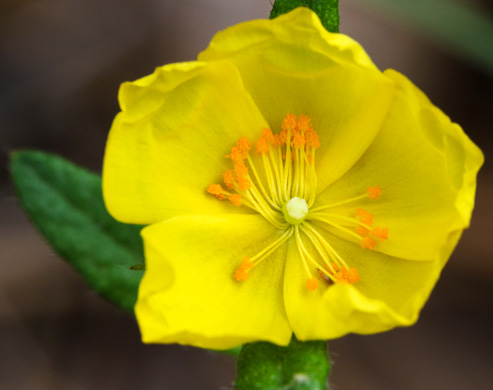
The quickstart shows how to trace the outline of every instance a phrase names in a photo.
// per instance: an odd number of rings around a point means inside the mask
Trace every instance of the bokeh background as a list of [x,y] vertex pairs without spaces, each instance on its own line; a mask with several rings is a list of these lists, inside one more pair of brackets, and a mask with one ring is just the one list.
[[[8,152],[21,148],[34,148],[59,154],[96,172],[101,170],[105,140],[113,118],[118,111],[116,96],[120,82],[142,77],[161,64],[195,59],[216,31],[245,20],[268,17],[271,8],[269,0],[104,0],[3,0],[0,4],[0,383],[0,389],[75,390],[148,389],[205,390],[232,389],[236,366],[232,358],[188,347],[142,345],[135,320],[95,295],[78,275],[55,254],[31,226],[16,202],[8,175]],[[456,122],[460,123],[469,135],[485,151],[486,163],[480,174],[476,209],[471,228],[466,231],[424,310],[417,325],[374,336],[351,335],[329,343],[333,369],[331,388],[337,390],[365,390],[490,389],[493,370],[493,223],[493,168],[488,158],[492,152],[493,93],[492,72],[451,40],[435,32],[436,23],[422,24],[444,0],[428,0],[429,10],[403,11],[398,5],[413,3],[422,5],[423,1],[397,0],[388,8],[390,1],[340,0],[341,31],[361,42],[380,69],[393,68],[404,73]],[[455,5],[466,5],[491,22],[493,8],[488,0],[450,0]],[[479,34],[470,45],[480,45],[492,57],[493,37]],[[451,21],[462,37],[467,35],[462,23]]]

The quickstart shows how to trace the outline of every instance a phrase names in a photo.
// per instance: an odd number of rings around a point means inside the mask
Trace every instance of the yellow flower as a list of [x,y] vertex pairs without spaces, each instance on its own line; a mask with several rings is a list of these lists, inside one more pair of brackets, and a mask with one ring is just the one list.
[[314,13],[301,7],[274,20],[258,20],[237,25],[217,34],[196,62],[166,65],[140,80],[122,85],[119,96],[121,107],[109,135],[104,164],[103,189],[108,210],[119,221],[151,225],[143,231],[147,267],[139,291],[136,314],[145,342],[179,343],[221,349],[256,340],[266,340],[283,346],[289,343],[293,331],[299,340],[336,338],[351,332],[368,334],[413,324],[462,232],[468,226],[474,202],[475,177],[484,157],[458,126],[432,104],[408,79],[393,70],[380,72],[358,44],[345,35],[327,33]]

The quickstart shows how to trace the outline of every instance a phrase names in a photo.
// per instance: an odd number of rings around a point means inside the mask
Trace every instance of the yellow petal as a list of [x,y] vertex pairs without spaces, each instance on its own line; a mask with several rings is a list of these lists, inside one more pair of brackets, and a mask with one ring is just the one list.
[[113,123],[106,149],[103,174],[103,188],[105,201],[109,211],[115,218],[125,222],[149,224],[177,215],[188,214],[226,213],[245,212],[246,208],[231,207],[230,202],[221,202],[205,192],[209,184],[222,182],[222,173],[229,168],[225,156],[240,137],[255,138],[266,124],[251,98],[244,88],[237,70],[229,63],[186,63],[169,65],[157,69],[155,73],[135,82],[123,84],[120,91],[120,102],[122,109]]
[[360,45],[346,35],[328,33],[316,15],[306,8],[300,8],[271,21],[259,20],[239,24],[216,34],[208,48],[199,55],[199,59],[208,61],[225,60],[232,62],[239,70],[245,85],[265,118],[275,132],[279,131],[283,119],[287,113],[308,115],[312,120],[313,126],[319,135],[322,146],[317,153],[317,167],[326,167],[325,174],[319,177],[319,186],[324,187],[338,178],[356,162],[371,142],[380,128],[390,105],[393,94],[393,85],[373,64]]
[[[420,311],[438,278],[441,269],[457,242],[460,234],[454,234],[435,262],[415,262],[388,256],[375,251],[371,252],[364,251],[357,245],[329,234],[327,238],[340,255],[353,267],[357,269],[361,279],[353,285],[349,284],[338,284],[327,286],[321,279],[319,288],[315,291],[308,291],[305,284],[306,273],[293,244],[289,249],[285,272],[285,282],[284,295],[287,315],[291,326],[297,338],[301,340],[337,338],[349,333],[370,334],[385,331],[398,326],[409,326],[416,322]],[[307,239],[305,245],[310,246]],[[315,255],[312,247],[311,251]]]
[[250,341],[264,340],[281,345],[287,345],[292,337],[284,309],[282,291],[285,251],[281,248],[251,271],[248,281],[240,282],[233,279],[233,274],[245,256],[253,256],[282,233],[276,230],[260,216],[256,215],[198,216],[176,217],[165,222],[152,225],[143,230],[146,256],[146,271],[140,286],[136,312],[144,343],[179,343],[214,349],[228,349]]
[[[469,224],[474,202],[477,172],[483,161],[482,153],[463,132],[459,125],[454,123],[425,97],[408,79],[394,71],[385,71],[386,76],[395,82],[397,89],[395,100],[378,136],[356,165],[339,180],[317,196],[317,206],[332,203],[365,193],[368,187],[379,186],[383,193],[378,200],[367,199],[356,203],[351,203],[330,210],[330,212],[354,217],[355,208],[362,208],[375,216],[373,225],[389,228],[389,239],[378,243],[374,250],[393,256],[415,260],[434,260],[452,232],[466,228]],[[326,171],[320,170],[318,175],[324,175]],[[354,238],[346,237],[355,242]]]

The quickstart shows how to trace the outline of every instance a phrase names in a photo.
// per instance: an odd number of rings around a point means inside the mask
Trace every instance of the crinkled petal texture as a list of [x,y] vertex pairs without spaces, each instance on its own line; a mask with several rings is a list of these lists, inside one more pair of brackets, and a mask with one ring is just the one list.
[[317,155],[317,169],[323,168],[324,175],[318,175],[319,187],[324,188],[341,176],[359,159],[377,134],[391,104],[394,92],[393,83],[378,70],[359,44],[343,34],[332,34],[326,31],[315,14],[307,8],[299,8],[272,21],[262,20],[245,23],[232,27],[216,34],[209,47],[199,55],[199,59],[205,61],[227,60],[234,64],[240,72],[244,83],[272,130],[278,131],[286,114],[308,115],[318,133],[323,147]]
[[207,194],[206,189],[209,184],[220,180],[222,172],[228,168],[225,156],[238,139],[238,134],[251,138],[255,137],[259,129],[267,125],[248,92],[244,88],[241,78],[237,69],[229,63],[219,62],[212,64],[195,62],[168,65],[158,69],[151,75],[135,82],[122,84],[119,99],[122,110],[115,119],[107,142],[103,174],[103,189],[105,202],[110,213],[118,220],[129,223],[150,224],[178,215],[245,212],[244,208],[233,210]]
[[337,252],[350,263],[351,267],[356,268],[361,279],[355,284],[342,283],[333,285],[328,288],[320,288],[314,292],[309,291],[299,280],[303,272],[303,264],[299,261],[294,243],[290,243],[285,273],[284,294],[286,310],[290,325],[299,340],[338,338],[348,333],[369,334],[386,331],[395,327],[412,325],[417,320],[420,310],[427,299],[439,276],[440,272],[453,250],[460,236],[460,231],[451,233],[446,245],[442,247],[435,261],[418,262],[389,256],[377,251],[362,251],[361,247],[329,233],[319,226],[318,231],[326,237]]
[[[119,221],[152,224],[143,231],[146,254],[146,271],[140,287],[136,311],[144,342],[175,342],[222,350],[259,339],[282,345],[289,343],[292,332],[301,340],[335,338],[351,332],[368,334],[414,323],[469,219],[473,208],[477,172],[484,157],[462,131],[403,76],[393,71],[380,72],[357,43],[342,34],[329,34],[312,11],[301,8],[275,19],[247,22],[218,33],[196,62],[164,66],[146,78],[122,86],[120,97],[122,112],[116,117],[108,140],[103,176],[104,197],[109,210]],[[249,280],[239,283],[231,277],[243,258],[255,255],[282,234],[259,215],[215,198],[205,192],[207,185],[221,181],[221,173],[229,168],[225,156],[240,137],[258,138],[264,126],[278,131],[285,114],[308,115],[321,139],[315,166],[319,183],[315,208],[363,194],[369,186],[380,186],[383,195],[376,201],[368,199],[335,207],[331,212],[350,217],[360,207],[375,215],[374,226],[389,227],[389,239],[378,244],[373,251],[363,249],[353,237],[320,222],[309,222],[362,277],[356,284],[322,285],[313,293],[306,288],[306,272],[293,238],[253,269]],[[314,258],[320,256],[302,232],[302,239]]]
[[280,250],[255,269],[262,277],[251,277],[246,283],[240,284],[231,277],[239,264],[236,260],[258,252],[281,234],[259,215],[229,215],[225,216],[198,216],[178,217],[149,226],[142,232],[146,245],[146,271],[140,288],[136,311],[145,342],[173,342],[217,349],[231,348],[247,342],[263,340],[283,345],[289,344],[292,332],[285,313],[282,291],[285,257],[285,250]]
[[[474,203],[477,172],[483,161],[483,157],[479,149],[471,142],[458,125],[454,123],[428,100],[407,78],[392,70],[388,70],[384,73],[396,86],[395,98],[377,137],[357,163],[339,180],[318,194],[316,206],[335,202],[361,194],[369,187],[379,185],[383,194],[377,201],[369,199],[356,205],[351,203],[333,209],[333,212],[344,215],[353,215],[357,206],[375,215],[374,225],[388,227],[390,239],[379,243],[374,249],[389,255],[412,260],[434,260],[443,246],[447,244],[451,232],[468,227]],[[344,237],[355,242],[351,237]]]
[[[376,138],[354,166],[338,180],[318,194],[316,206],[332,203],[361,194],[367,187],[379,185],[383,191],[380,200],[367,199],[356,204],[350,203],[330,210],[334,214],[353,216],[356,207],[363,208],[375,216],[374,223],[389,228],[389,239],[378,243],[373,251],[364,250],[354,238],[324,224],[317,224],[317,229],[350,265],[358,270],[360,281],[353,285],[341,284],[311,292],[295,281],[303,271],[303,266],[296,255],[296,248],[290,248],[286,265],[284,291],[286,309],[290,324],[297,337],[302,340],[335,338],[351,332],[365,334],[380,332],[399,326],[406,326],[414,323],[459,239],[463,229],[469,225],[474,202],[477,172],[483,162],[483,154],[468,138],[463,131],[438,109],[408,80],[397,72],[389,70],[384,74],[395,83],[396,91],[394,101]],[[312,316],[313,322],[305,321],[308,316]]]

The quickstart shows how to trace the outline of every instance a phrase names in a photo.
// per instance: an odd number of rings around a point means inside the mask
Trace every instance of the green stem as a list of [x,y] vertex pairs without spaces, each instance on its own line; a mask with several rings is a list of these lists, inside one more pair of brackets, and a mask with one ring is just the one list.
[[288,347],[281,347],[265,342],[247,344],[243,347],[239,356],[237,369],[236,390],[326,390],[330,366],[327,354],[327,343],[322,341],[315,341],[301,342],[293,338]]
[[298,7],[307,7],[314,11],[319,17],[322,23],[327,30],[327,31],[337,33],[339,32],[339,19],[338,4],[339,0],[275,0],[270,16],[271,19],[288,12]]

